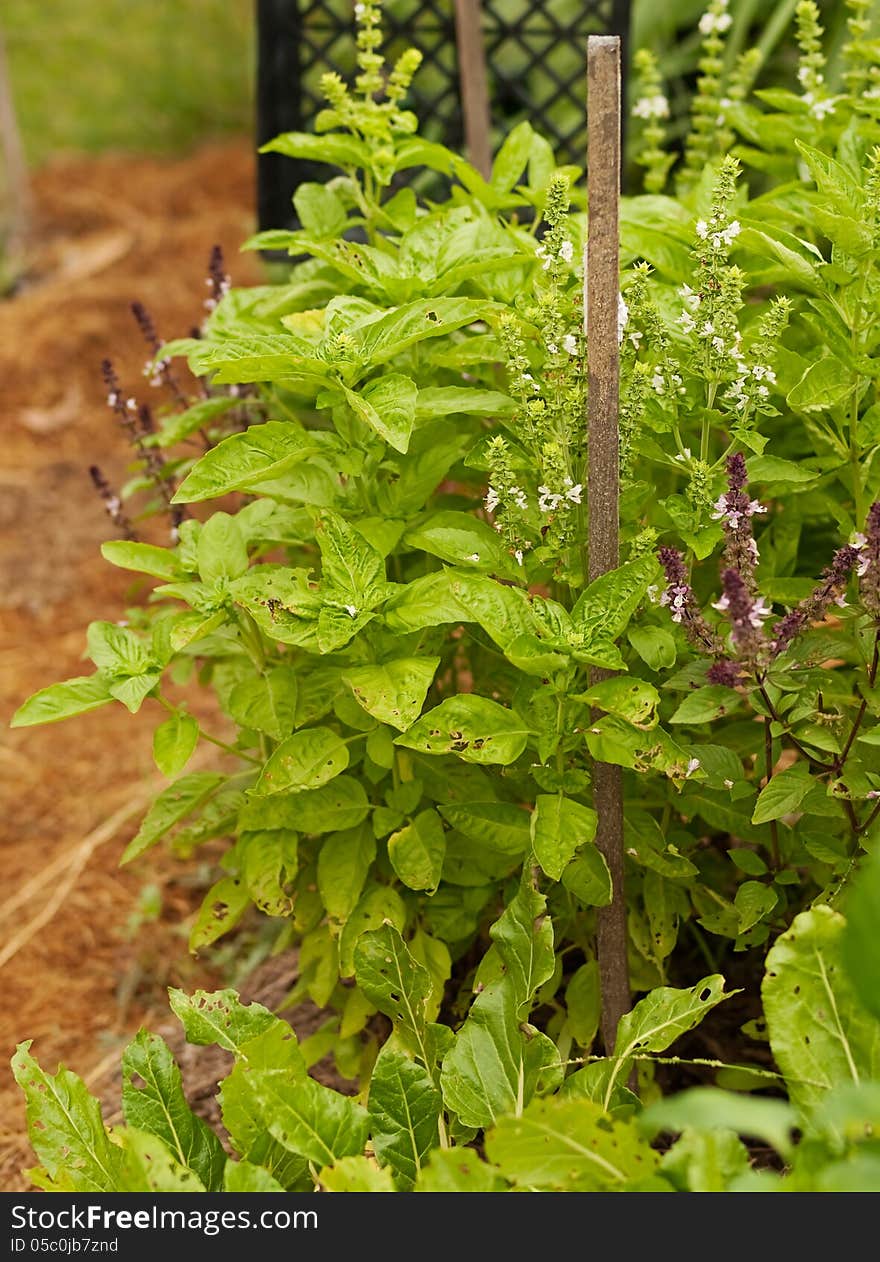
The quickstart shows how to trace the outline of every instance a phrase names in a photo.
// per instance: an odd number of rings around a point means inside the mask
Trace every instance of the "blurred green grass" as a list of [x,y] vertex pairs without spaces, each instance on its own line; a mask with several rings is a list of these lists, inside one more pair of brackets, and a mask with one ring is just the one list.
[[164,154],[186,148],[209,136],[248,132],[252,124],[253,68],[253,0],[4,0],[0,8],[0,26],[5,37],[14,97],[28,160],[33,165],[62,150],[94,152],[115,149]]

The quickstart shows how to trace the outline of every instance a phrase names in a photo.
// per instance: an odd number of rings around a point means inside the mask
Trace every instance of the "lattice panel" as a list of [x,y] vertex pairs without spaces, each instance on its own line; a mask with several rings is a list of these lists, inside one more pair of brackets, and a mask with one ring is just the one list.
[[[553,143],[560,161],[583,165],[585,149],[586,41],[588,34],[615,33],[627,37],[630,0],[482,0],[482,14],[495,142],[524,116]],[[260,30],[259,137],[263,141],[284,130],[309,129],[323,103],[319,90],[320,76],[330,69],[349,79],[355,70],[354,25],[350,0],[258,0]],[[462,132],[453,0],[385,0],[386,56],[391,60],[411,44],[419,48],[424,59],[407,104],[419,114],[422,134],[456,148],[462,144]],[[314,178],[315,168],[270,160],[260,163],[260,226],[275,227],[290,217],[290,194],[302,178]]]

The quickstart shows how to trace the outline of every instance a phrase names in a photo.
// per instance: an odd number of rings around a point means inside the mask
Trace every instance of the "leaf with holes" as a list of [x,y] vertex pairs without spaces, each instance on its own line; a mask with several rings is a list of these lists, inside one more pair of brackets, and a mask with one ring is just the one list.
[[123,1153],[111,1140],[104,1126],[99,1101],[90,1095],[85,1085],[78,1076],[60,1065],[56,1076],[47,1075],[28,1051],[32,1043],[29,1041],[19,1044],[11,1062],[15,1079],[25,1096],[28,1131],[31,1143],[50,1180],[63,1179],[62,1191],[103,1192],[116,1190],[122,1175]]
[[411,1186],[419,1174],[427,1156],[438,1144],[438,1121],[442,1102],[440,1093],[427,1070],[403,1053],[392,1049],[386,1045],[379,1054],[370,1081],[368,1106],[373,1149],[380,1163],[391,1167],[407,1187]]
[[282,741],[270,756],[263,768],[254,791],[255,795],[272,795],[284,792],[293,793],[320,788],[345,770],[349,762],[348,748],[340,737],[328,727],[306,728]]
[[645,1180],[658,1165],[659,1158],[630,1122],[610,1121],[599,1105],[587,1099],[533,1099],[521,1116],[502,1118],[486,1138],[487,1155],[511,1182],[528,1190],[561,1191],[621,1190],[627,1183]]
[[189,948],[192,953],[212,943],[235,927],[242,917],[250,904],[250,896],[247,886],[240,877],[226,876],[217,881],[207,892],[197,915],[189,936]]
[[219,1191],[222,1187],[226,1156],[218,1138],[202,1119],[193,1114],[184,1095],[181,1074],[166,1043],[157,1035],[141,1030],[125,1050],[122,1060],[122,1105],[126,1123],[161,1140],[181,1166],[194,1171],[207,1191]]
[[395,744],[429,754],[454,754],[471,763],[510,765],[523,753],[530,733],[528,725],[514,712],[487,698],[466,694],[449,698],[420,718],[407,732],[396,739]]
[[356,700],[372,716],[400,731],[406,731],[418,717],[440,662],[438,657],[425,658],[414,657],[395,660],[379,665],[348,668],[341,678],[351,688]]
[[827,906],[819,905],[797,916],[789,930],[778,938],[768,955],[761,993],[772,1053],[786,1080],[791,1101],[802,1115],[809,1115],[833,1087],[880,1077],[880,1021],[862,1006],[844,965],[843,948],[846,921]]
[[426,1041],[426,1002],[433,988],[429,972],[412,957],[396,926],[387,923],[376,929],[361,934],[354,949],[354,970],[358,985],[371,1003],[393,1021],[396,1034],[410,1050],[427,1064],[429,1059]]

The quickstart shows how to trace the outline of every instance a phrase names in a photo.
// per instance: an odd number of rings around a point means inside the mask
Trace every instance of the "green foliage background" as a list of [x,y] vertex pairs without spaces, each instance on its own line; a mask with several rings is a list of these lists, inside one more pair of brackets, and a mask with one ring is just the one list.
[[248,130],[253,72],[253,0],[38,0],[5,0],[0,23],[7,45],[14,94],[29,161],[36,164],[58,150],[100,151],[113,148],[162,153],[186,147],[209,135]]

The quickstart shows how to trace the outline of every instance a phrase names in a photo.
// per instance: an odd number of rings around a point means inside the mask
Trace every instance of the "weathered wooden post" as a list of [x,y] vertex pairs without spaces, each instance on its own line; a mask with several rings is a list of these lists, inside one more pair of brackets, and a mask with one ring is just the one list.
[[[590,582],[619,565],[619,216],[621,111],[620,92],[621,74],[620,39],[616,36],[593,36],[588,39],[588,193],[589,211],[585,299],[588,352],[588,518],[589,526],[588,569]],[[597,844],[611,872],[613,895],[610,906],[598,909],[598,959],[602,1002],[601,1031],[607,1055],[613,1050],[618,1021],[630,1008],[626,914],[623,883],[623,813],[621,768],[596,762],[593,777],[595,807],[599,817]],[[608,677],[611,671],[592,671],[592,682]]]
[[491,141],[491,119],[485,50],[484,46],[480,0],[455,0],[456,40],[465,142],[469,161],[487,181],[492,167]]

